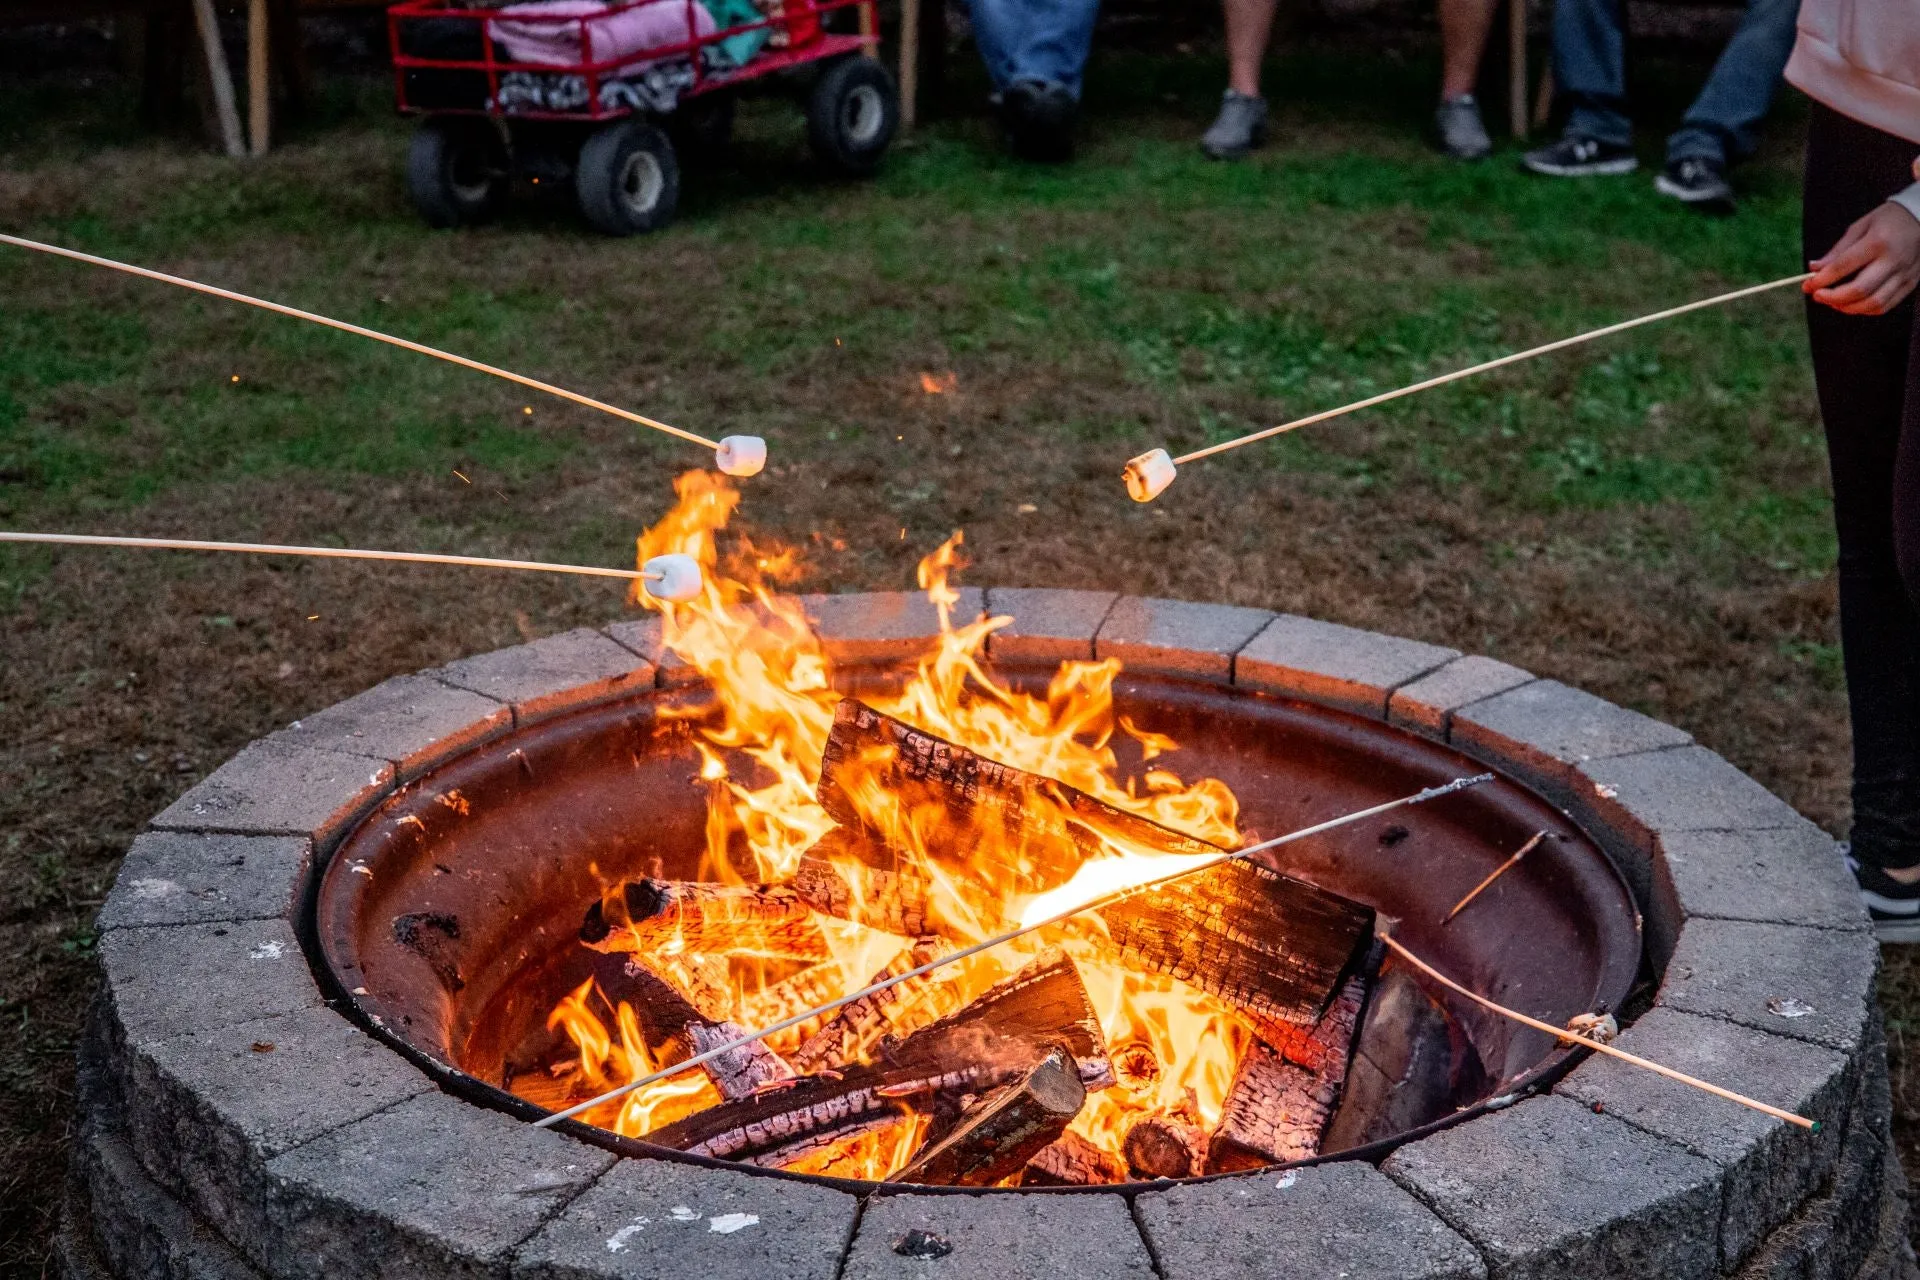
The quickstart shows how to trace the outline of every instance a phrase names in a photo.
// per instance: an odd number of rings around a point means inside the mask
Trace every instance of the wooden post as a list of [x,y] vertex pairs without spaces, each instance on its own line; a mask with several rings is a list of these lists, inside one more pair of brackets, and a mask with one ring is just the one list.
[[1510,74],[1509,111],[1511,132],[1516,139],[1524,140],[1528,134],[1528,113],[1527,0],[1509,0],[1509,46]]
[[223,148],[229,157],[242,158],[245,153],[230,70],[221,41],[217,18],[211,0],[192,0],[193,9],[207,67],[217,126]]
[[1544,128],[1549,121],[1551,116],[1556,87],[1551,64],[1542,73],[1533,110],[1533,127]]
[[919,34],[921,10],[919,0],[902,0],[899,54],[899,72],[900,128],[903,133],[913,130],[916,121],[919,68]]
[[268,0],[249,0],[248,17],[248,36],[249,142],[252,155],[261,156],[268,150],[270,138],[270,76]]
[[857,10],[860,35],[863,39],[863,52],[865,56],[878,59],[877,16],[875,0],[869,0],[859,5]]

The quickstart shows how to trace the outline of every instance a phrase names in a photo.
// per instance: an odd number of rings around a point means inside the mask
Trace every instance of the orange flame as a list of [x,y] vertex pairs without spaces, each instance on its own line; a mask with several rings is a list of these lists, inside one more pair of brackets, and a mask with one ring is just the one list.
[[[723,476],[694,471],[679,478],[675,509],[637,540],[640,559],[675,551],[694,556],[707,573],[700,597],[678,605],[636,595],[662,617],[664,646],[712,685],[718,707],[695,726],[710,803],[701,878],[726,883],[779,883],[792,877],[804,853],[835,824],[814,795],[838,695],[829,654],[798,602],[770,586],[794,572],[791,555],[752,547],[722,556],[719,540],[740,499]],[[1116,719],[1112,700],[1118,661],[1063,661],[1041,697],[1016,690],[983,665],[985,641],[1011,618],[955,617],[963,596],[951,584],[963,539],[957,532],[919,563],[918,582],[939,613],[940,631],[896,693],[863,695],[876,709],[997,761],[1068,784],[1112,805],[1221,846],[1238,844],[1237,800],[1218,779],[1188,783],[1161,767],[1123,784],[1112,740],[1116,727],[1139,742],[1146,760],[1177,750],[1174,740]],[[1177,981],[1126,970],[1095,936],[1053,940],[1074,958],[1111,1050],[1124,1045],[1155,1066],[1090,1096],[1072,1129],[1117,1156],[1135,1119],[1174,1112],[1216,1124],[1249,1032],[1223,1003]],[[1043,898],[1020,902],[1007,887],[1027,871],[1019,850],[985,848],[958,876],[924,858],[935,898],[929,909],[956,941],[982,937],[1045,903],[1084,902],[1108,883],[1137,883],[1165,871],[1164,855],[1114,846]],[[549,1025],[565,1032],[578,1057],[563,1064],[575,1097],[636,1078],[656,1067],[626,1005],[613,1010],[615,1031],[593,1010],[591,982],[559,1002]],[[755,963],[733,950],[725,1003],[760,1026],[817,1004],[819,987],[775,962]],[[589,1114],[590,1121],[629,1135],[639,1135],[718,1101],[706,1076],[690,1071]],[[925,1125],[907,1116],[808,1157],[808,1170],[851,1177],[881,1178],[910,1160]],[[822,916],[834,996],[864,985],[910,941]],[[941,815],[914,812],[856,766],[845,781],[885,840],[907,853],[924,852],[923,831]],[[948,975],[960,999],[970,1000],[1044,951],[1036,935],[996,950]],[[955,1006],[944,997],[896,1015],[929,1021]],[[661,960],[696,961],[654,934],[649,948]],[[954,389],[949,375],[922,378],[930,395]],[[791,1032],[771,1045],[789,1052],[799,1041]],[[669,981],[689,982],[685,968],[670,966]]]
[[919,378],[921,389],[928,395],[952,394],[957,392],[957,374],[952,371],[944,371],[939,373],[921,372]]

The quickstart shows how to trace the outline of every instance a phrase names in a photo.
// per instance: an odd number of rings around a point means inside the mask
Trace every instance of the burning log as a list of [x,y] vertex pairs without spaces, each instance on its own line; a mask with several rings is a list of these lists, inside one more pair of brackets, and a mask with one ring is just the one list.
[[828,959],[829,950],[807,902],[789,887],[736,886],[694,881],[663,881],[648,878],[629,882],[609,892],[588,910],[580,934],[582,942],[600,951],[712,952],[724,955],[809,961]]
[[923,1147],[903,1169],[886,1179],[890,1182],[936,1185],[991,1186],[1021,1171],[1035,1155],[1061,1137],[1086,1100],[1086,1091],[1072,1056],[1057,1044],[1022,1076],[990,1092],[965,1110],[956,1126],[946,1136]]
[[1129,1173],[1138,1178],[1146,1179],[1190,1177],[1200,1172],[1206,1137],[1198,1127],[1178,1118],[1163,1116],[1147,1116],[1130,1127],[1123,1145]]
[[1098,1024],[1074,965],[1061,954],[1042,958],[963,1009],[897,1041],[882,1040],[871,1063],[798,1079],[792,1085],[723,1103],[647,1134],[647,1140],[688,1152],[778,1168],[862,1130],[893,1122],[902,1107],[931,1112],[937,1099],[986,1092],[1027,1071],[1045,1047],[1061,1043],[1074,1060],[1084,1087],[1102,1088],[1113,1079]]
[[1208,1172],[1237,1171],[1317,1156],[1344,1087],[1355,1034],[1370,986],[1366,974],[1355,974],[1343,986],[1340,993],[1314,1027],[1279,1049],[1259,1039],[1250,1044],[1239,1062],[1223,1108],[1222,1119],[1208,1143]]
[[1182,980],[1235,1006],[1264,1038],[1287,1043],[1321,1017],[1342,975],[1350,971],[1373,936],[1371,908],[1243,859],[1222,864],[1129,897],[1099,910],[1110,942],[1126,964]]
[[[838,962],[829,961],[810,966],[738,999],[735,1005],[734,1020],[748,1027],[763,1027],[803,1009],[809,1009],[834,1000],[846,990],[845,974]],[[816,1031],[830,1015],[820,1015],[767,1040],[796,1047]]]
[[1127,1168],[1120,1160],[1075,1132],[1068,1131],[1035,1155],[1028,1163],[1020,1181],[1022,1186],[1083,1186],[1115,1183],[1124,1180]]
[[[745,1030],[735,1023],[706,1018],[670,982],[628,955],[614,954],[600,957],[594,965],[594,979],[611,1006],[629,1005],[642,1038],[657,1062],[669,1063],[690,1057],[742,1036]],[[766,1085],[795,1079],[794,1069],[761,1041],[749,1041],[704,1064],[704,1069],[724,1099],[745,1098]]]
[[928,912],[929,881],[922,866],[903,866],[892,851],[860,829],[843,827],[830,830],[804,854],[790,887],[805,903],[821,913],[905,937],[920,937],[932,932]]
[[[930,1021],[959,1007],[958,987],[950,979],[955,976],[949,969],[920,976],[863,997],[837,1009],[792,1055],[792,1064],[803,1074],[840,1067],[863,1058],[883,1037],[904,1035],[916,1021]],[[866,985],[878,983],[928,962],[948,950],[938,938],[921,938],[901,953]]]

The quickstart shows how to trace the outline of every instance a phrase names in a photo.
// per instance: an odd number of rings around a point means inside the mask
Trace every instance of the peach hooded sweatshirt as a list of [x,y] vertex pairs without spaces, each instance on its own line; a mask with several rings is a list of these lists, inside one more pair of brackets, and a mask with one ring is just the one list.
[[[1797,40],[1784,74],[1788,82],[1833,110],[1872,127],[1920,145],[1920,0],[1803,0],[1797,22]],[[1920,181],[1891,197],[1920,219]]]

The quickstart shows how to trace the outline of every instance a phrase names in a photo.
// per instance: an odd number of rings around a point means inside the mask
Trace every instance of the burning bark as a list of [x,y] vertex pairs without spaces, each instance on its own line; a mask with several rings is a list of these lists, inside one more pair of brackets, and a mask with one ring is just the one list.
[[1208,1172],[1236,1171],[1317,1156],[1344,1087],[1354,1036],[1370,984],[1364,974],[1352,976],[1315,1026],[1280,1050],[1258,1039],[1250,1044],[1241,1058],[1219,1123],[1208,1144]]
[[1206,1138],[1198,1126],[1171,1116],[1148,1116],[1136,1122],[1128,1131],[1124,1146],[1128,1170],[1133,1176],[1144,1179],[1192,1177],[1200,1171]]
[[[922,1024],[954,1011],[962,1003],[950,969],[922,975],[855,1000],[835,1011],[792,1055],[792,1063],[803,1075],[861,1060],[886,1036],[901,1037],[917,1023]],[[881,982],[924,964],[948,950],[938,938],[922,938],[902,952],[865,986]]]
[[804,902],[821,913],[905,937],[920,937],[934,931],[927,911],[930,885],[923,865],[904,866],[891,850],[862,830],[840,826],[826,833],[802,858],[790,887]]
[[1124,1180],[1127,1170],[1121,1161],[1077,1133],[1068,1131],[1035,1155],[1026,1166],[1021,1182],[1022,1186],[1083,1186],[1115,1183]]
[[985,1095],[964,1110],[957,1125],[945,1136],[927,1145],[887,1181],[936,1185],[992,1186],[1022,1171],[1030,1159],[1061,1137],[1084,1103],[1087,1094],[1072,1056],[1062,1047],[1054,1046],[1025,1074]]
[[829,957],[826,942],[807,902],[786,886],[735,886],[693,881],[667,881],[650,879],[633,880],[610,891],[587,911],[580,937],[587,945],[601,951],[713,952],[722,955],[818,962]]
[[[736,1000],[733,1019],[750,1028],[761,1028],[800,1010],[813,1008],[836,999],[847,988],[844,972],[837,962],[827,961],[803,969]],[[817,1031],[830,1015],[818,1015],[769,1039],[768,1043],[796,1048]]]
[[[669,1065],[744,1036],[747,1030],[734,1023],[706,1018],[668,981],[628,955],[606,955],[594,965],[595,981],[611,1006],[629,1005],[648,1049],[661,1064]],[[766,1085],[795,1079],[794,1069],[761,1041],[746,1042],[702,1065],[724,1099],[745,1098]]]

